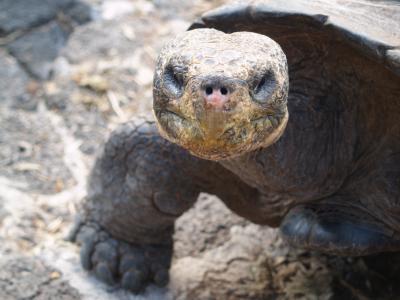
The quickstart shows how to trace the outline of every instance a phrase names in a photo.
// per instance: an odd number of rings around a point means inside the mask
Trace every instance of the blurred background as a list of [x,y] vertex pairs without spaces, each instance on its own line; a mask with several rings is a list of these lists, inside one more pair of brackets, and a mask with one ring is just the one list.
[[96,153],[111,130],[134,115],[151,113],[153,71],[157,54],[165,42],[186,29],[201,13],[226,2],[219,0],[0,0],[0,299],[259,299],[387,299],[382,294],[393,294],[392,287],[381,274],[386,272],[385,265],[377,265],[374,275],[365,271],[370,267],[371,261],[353,258],[336,258],[288,248],[280,239],[275,230],[254,225],[232,214],[213,196],[203,194],[195,207],[179,219],[176,225],[174,261],[170,275],[172,283],[165,289],[151,287],[140,297],[100,284],[80,268],[78,247],[64,240],[76,214],[76,205],[85,195],[86,179]]
[[[63,242],[76,212],[75,204],[85,195],[86,178],[98,149],[102,144],[109,131],[135,114],[145,114],[151,112],[153,71],[157,54],[164,42],[179,33],[185,31],[192,21],[203,12],[218,5],[223,1],[137,0],[0,0],[0,266],[0,299],[90,299],[111,297],[106,288],[95,281],[82,282],[86,275],[80,269],[77,249],[71,244]],[[72,286],[63,280],[73,281]]]

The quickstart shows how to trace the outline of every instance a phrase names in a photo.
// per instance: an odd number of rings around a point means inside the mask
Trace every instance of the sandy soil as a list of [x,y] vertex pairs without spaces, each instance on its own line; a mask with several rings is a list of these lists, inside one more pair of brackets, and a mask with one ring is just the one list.
[[289,248],[284,244],[275,230],[259,227],[234,215],[214,196],[202,195],[195,207],[179,219],[176,226],[174,263],[170,274],[172,283],[166,288],[149,287],[143,295],[138,296],[101,284],[80,268],[78,247],[64,240],[76,214],[76,205],[85,194],[87,176],[97,151],[111,130],[134,115],[150,113],[152,97],[151,90],[155,59],[164,42],[187,28],[193,20],[203,12],[224,2],[201,0],[190,1],[166,0],[88,0],[81,2],[72,0],[32,1],[1,0],[0,5],[0,269],[0,299],[284,299],[400,299],[396,279],[399,257],[395,255],[363,259],[330,257]]

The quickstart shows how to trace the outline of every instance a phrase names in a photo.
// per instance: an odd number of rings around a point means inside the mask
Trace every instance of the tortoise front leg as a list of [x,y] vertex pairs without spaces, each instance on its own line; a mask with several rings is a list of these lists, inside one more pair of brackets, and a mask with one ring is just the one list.
[[174,221],[196,201],[200,190],[197,184],[196,176],[209,163],[194,158],[184,150],[168,142],[160,137],[154,124],[147,121],[137,123],[131,122],[123,125],[113,133],[107,142],[101,155],[96,162],[90,178],[88,194],[83,204],[82,214],[73,237],[81,246],[81,260],[84,268],[93,272],[100,279],[111,285],[119,284],[124,288],[138,293],[150,283],[165,285],[168,281],[168,270],[171,259]]

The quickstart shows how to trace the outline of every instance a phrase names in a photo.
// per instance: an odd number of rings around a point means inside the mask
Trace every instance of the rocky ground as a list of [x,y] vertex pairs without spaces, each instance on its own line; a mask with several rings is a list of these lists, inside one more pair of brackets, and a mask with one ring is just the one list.
[[86,179],[97,150],[111,130],[134,115],[148,113],[151,108],[151,86],[155,58],[163,43],[176,34],[185,30],[195,16],[225,1],[131,0],[1,0],[0,5],[0,289],[0,299],[311,299],[400,299],[400,288],[396,282],[400,259],[396,254],[366,258],[335,258],[288,248],[281,240],[275,230],[256,226],[230,213],[218,199],[209,195],[202,195],[194,208],[180,218],[176,225],[174,262],[170,273],[171,281],[167,288],[148,287],[144,295],[134,296],[124,291],[104,286],[82,270],[79,263],[77,247],[64,239],[73,221],[77,203],[85,194]]

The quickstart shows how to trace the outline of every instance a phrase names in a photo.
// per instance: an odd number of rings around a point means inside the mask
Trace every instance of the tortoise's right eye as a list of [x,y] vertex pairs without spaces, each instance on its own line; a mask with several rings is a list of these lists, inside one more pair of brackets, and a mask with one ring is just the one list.
[[164,73],[164,77],[163,79],[165,88],[170,92],[173,96],[178,98],[182,96],[184,87],[184,79],[183,81],[184,70],[183,68],[173,67],[172,65],[168,65],[165,70]]

